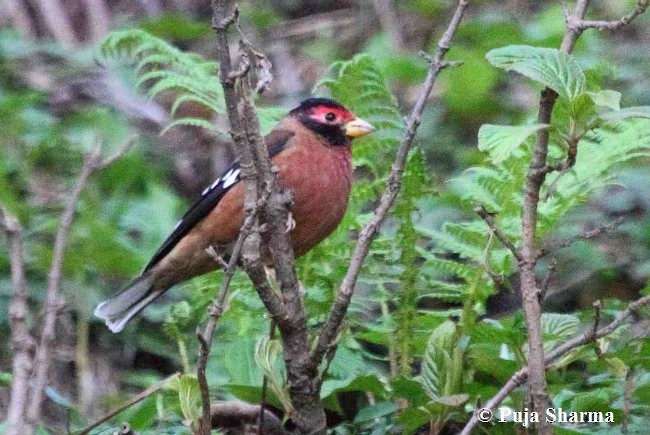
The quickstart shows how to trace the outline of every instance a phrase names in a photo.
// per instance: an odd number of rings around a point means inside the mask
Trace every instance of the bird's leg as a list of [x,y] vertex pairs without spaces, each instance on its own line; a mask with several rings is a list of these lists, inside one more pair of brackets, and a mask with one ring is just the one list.
[[286,228],[285,233],[287,233],[293,230],[296,226],[296,222],[293,218],[291,211],[289,211],[287,217]]

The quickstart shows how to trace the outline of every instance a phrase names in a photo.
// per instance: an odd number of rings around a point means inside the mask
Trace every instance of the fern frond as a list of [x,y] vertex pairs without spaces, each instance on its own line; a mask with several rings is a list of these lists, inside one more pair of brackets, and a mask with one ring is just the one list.
[[[217,62],[206,60],[197,54],[182,51],[165,41],[142,30],[135,29],[110,33],[100,45],[100,52],[105,59],[111,59],[133,64],[138,78],[136,86],[146,88],[148,97],[153,98],[164,92],[173,91],[176,97],[171,109],[172,118],[181,105],[187,103],[196,103],[217,114],[225,115],[225,107],[223,91],[219,78],[219,66]],[[281,117],[284,112],[277,108],[259,108],[258,113],[263,134],[268,133]],[[190,125],[206,128],[209,132],[222,133],[204,119],[198,118],[185,118],[174,121],[166,127],[162,134],[177,125]]]

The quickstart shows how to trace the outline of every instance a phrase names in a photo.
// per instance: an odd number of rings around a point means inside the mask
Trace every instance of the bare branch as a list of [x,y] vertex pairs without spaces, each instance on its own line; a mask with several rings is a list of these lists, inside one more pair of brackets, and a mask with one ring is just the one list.
[[160,390],[166,387],[170,381],[177,378],[181,374],[177,372],[177,373],[155,383],[122,404],[118,406],[102,417],[101,418],[75,433],[75,435],[83,435],[87,434],[95,428],[108,421],[121,412],[145,399]]
[[73,48],[77,43],[77,37],[70,19],[67,14],[67,9],[60,0],[38,0],[35,2],[42,19],[48,31],[61,46],[68,49]]
[[29,380],[32,370],[32,360],[31,355],[35,346],[35,342],[29,331],[26,319],[28,314],[27,299],[27,287],[25,277],[25,267],[22,240],[22,228],[17,219],[10,215],[0,205],[0,230],[6,237],[10,255],[12,286],[12,295],[9,307],[9,316],[11,331],[11,346],[13,355],[12,368],[12,382],[10,399],[7,412],[6,429],[8,435],[24,435],[23,417],[27,402],[29,387]]
[[615,31],[626,25],[627,25],[637,17],[645,12],[650,2],[646,0],[639,0],[636,7],[633,12],[616,20],[606,21],[608,20],[580,20],[579,25],[582,29],[595,28],[601,31],[606,30]]
[[621,216],[612,222],[601,225],[591,230],[585,231],[581,234],[571,238],[550,244],[540,249],[538,253],[538,258],[544,257],[550,253],[555,252],[560,249],[562,249],[570,246],[578,240],[589,240],[614,230],[624,222],[625,218]]
[[[528,370],[530,374],[529,389],[529,398],[532,402],[533,411],[542,416],[549,400],[546,390],[546,383],[544,367],[544,353],[541,328],[541,292],[535,276],[535,268],[538,258],[536,243],[537,215],[541,188],[548,172],[547,161],[549,137],[549,129],[543,129],[538,131],[526,180],[522,219],[522,244],[519,264],[522,299],[528,334]],[[570,53],[583,30],[574,23],[583,19],[590,0],[577,0],[573,13],[565,12],[566,20],[566,31],[559,50],[565,53]],[[541,124],[550,124],[553,108],[558,94],[548,87],[541,92],[537,122]],[[550,433],[547,421],[541,421],[538,430],[543,435]],[[571,158],[569,154],[567,161]]]
[[438,43],[438,47],[431,62],[422,92],[419,97],[408,120],[404,138],[399,147],[392,167],[387,186],[376,208],[373,216],[361,231],[347,272],[340,286],[326,322],[318,337],[316,345],[312,354],[312,361],[315,366],[319,365],[328,351],[335,345],[335,341],[348,308],[362,266],[369,251],[370,247],[395,200],[400,190],[405,164],[426,103],[436,79],[443,67],[445,54],[449,49],[450,42],[461,21],[469,2],[468,0],[460,0],[453,16],[446,30]]
[[625,434],[628,433],[628,425],[630,413],[632,405],[633,396],[634,390],[634,376],[635,372],[634,367],[629,367],[626,372],[625,379],[624,401],[622,413],[621,432]]
[[110,165],[117,160],[124,156],[133,146],[135,142],[136,137],[137,136],[133,135],[128,137],[120,147],[111,155],[99,162],[96,169],[101,169],[105,168]]
[[393,50],[398,53],[406,48],[398,16],[394,7],[393,0],[373,0],[374,8],[384,31],[387,33],[389,41]]
[[598,329],[601,319],[601,311],[602,305],[600,300],[596,300],[592,305],[593,305],[594,311],[594,319],[592,329],[592,334],[594,335],[597,333]]
[[219,266],[221,268],[225,270],[228,269],[229,265],[215,248],[215,247],[211,245],[205,250],[207,255],[211,257]]
[[[606,336],[612,333],[643,306],[650,304],[650,295],[641,298],[629,304],[627,308],[616,316],[614,320],[605,326],[596,330],[592,327],[581,334],[559,345],[547,353],[544,360],[544,366],[548,368],[554,361],[580,346],[587,344]],[[484,404],[482,408],[494,409],[516,388],[524,384],[528,378],[529,368],[522,368],[513,375],[499,391],[499,392]],[[476,412],[474,413],[459,435],[470,435],[479,422]]]
[[473,209],[486,223],[489,227],[491,232],[497,237],[506,248],[510,250],[513,255],[514,255],[515,259],[520,260],[520,253],[514,245],[512,241],[499,229],[494,220],[494,213],[491,213],[486,210],[483,204],[481,204]]
[[553,258],[548,266],[546,275],[540,285],[540,299],[543,301],[547,291],[549,283],[553,276],[555,272],[557,265],[557,260]]
[[45,388],[47,384],[50,364],[51,350],[55,337],[55,325],[59,314],[65,303],[63,297],[60,293],[60,279],[67,240],[79,199],[88,179],[100,161],[100,155],[101,145],[98,144],[85,158],[82,168],[71,193],[66,202],[55,238],[52,261],[48,276],[48,283],[46,291],[46,298],[43,310],[45,314],[41,338],[34,361],[34,372],[32,378],[32,383],[27,411],[27,421],[30,426],[36,425],[40,419],[41,407]]
[[[241,401],[230,401],[228,402],[217,402],[211,406],[211,427],[223,429],[236,428],[245,424],[250,425],[256,424],[262,410],[262,406],[249,404]],[[264,418],[260,424],[259,433],[270,435],[283,435],[287,433],[284,428],[280,419],[274,414],[268,410],[263,411]]]
[[[46,297],[43,309],[44,313],[44,318],[41,338],[34,359],[34,369],[32,375],[28,405],[26,413],[29,434],[33,429],[40,419],[41,409],[45,388],[47,384],[52,348],[55,337],[55,327],[58,316],[65,303],[63,296],[60,291],[60,279],[68,237],[74,218],[75,213],[81,194],[93,172],[104,167],[101,158],[101,144],[97,144],[91,152],[86,155],[80,172],[70,195],[66,201],[54,242],[53,255],[48,276],[48,282],[46,290]],[[114,157],[108,157],[106,165],[111,163],[126,152],[130,146],[129,140]]]
[[[266,191],[258,204],[246,217],[241,229],[237,240],[230,255],[230,260],[226,265],[224,275],[222,279],[218,293],[209,310],[209,318],[203,332],[197,332],[200,345],[199,356],[197,364],[197,374],[202,400],[203,421],[209,421],[210,408],[209,393],[209,388],[206,375],[206,369],[212,341],[217,324],[224,310],[224,302],[233,276],[236,270],[244,245],[252,231],[258,215],[261,206],[266,200],[270,192]],[[214,254],[213,256],[208,249],[208,254],[221,264],[226,262],[213,250]],[[280,301],[277,297],[274,300]],[[200,427],[207,427],[205,424]]]
[[[271,252],[274,265],[282,293],[282,300],[274,293],[266,277],[260,255],[261,238],[258,232],[251,232],[243,242],[242,255],[243,264],[259,295],[278,327],[282,341],[292,403],[300,416],[295,422],[300,432],[306,433],[325,426],[325,414],[319,397],[318,384],[312,374],[314,369],[309,362],[309,338],[307,334],[306,318],[300,297],[300,288],[295,272],[293,254],[288,236],[285,231],[287,216],[291,206],[291,195],[279,189],[275,182],[275,172],[272,168],[265,143],[260,133],[259,122],[252,99],[248,76],[233,75],[232,61],[229,50],[227,27],[236,21],[237,11],[230,0],[213,0],[213,26],[216,30],[220,64],[220,77],[224,92],[232,136],[235,143],[244,182],[244,210],[248,218],[256,207],[260,207],[261,213],[259,219],[264,221],[269,233],[268,247]],[[209,408],[207,383],[201,382],[203,405],[203,417],[202,434],[209,434],[208,416]],[[243,72],[243,66],[251,61],[243,52],[240,57],[239,69]],[[204,339],[201,350],[207,354],[210,344]],[[259,202],[265,191],[269,195],[268,200]],[[260,225],[256,218],[254,226]]]

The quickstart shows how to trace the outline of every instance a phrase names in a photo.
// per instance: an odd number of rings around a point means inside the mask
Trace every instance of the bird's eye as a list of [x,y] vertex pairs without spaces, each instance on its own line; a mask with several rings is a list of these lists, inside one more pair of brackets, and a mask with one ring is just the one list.
[[325,115],[325,119],[328,121],[333,121],[336,117],[334,113],[330,112]]

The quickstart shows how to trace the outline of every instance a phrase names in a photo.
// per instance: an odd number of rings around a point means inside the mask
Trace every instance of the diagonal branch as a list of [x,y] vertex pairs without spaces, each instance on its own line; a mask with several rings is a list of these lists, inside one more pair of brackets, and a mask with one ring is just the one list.
[[101,157],[101,144],[97,144],[92,151],[86,155],[79,175],[69,196],[66,201],[54,242],[52,261],[50,267],[44,307],[44,318],[40,341],[34,359],[34,369],[32,374],[28,404],[26,411],[27,432],[32,433],[41,416],[41,408],[48,379],[52,349],[55,337],[55,327],[58,316],[64,306],[65,302],[60,290],[61,272],[68,238],[80,197],[91,175],[96,171],[105,167],[126,153],[132,144],[134,138],[129,138],[118,150],[115,154],[104,160]]
[[162,389],[166,388],[169,383],[179,377],[180,373],[177,372],[155,383],[118,406],[100,418],[84,428],[73,434],[76,435],[86,435],[92,431],[92,430],[111,419],[121,412],[138,403]]
[[549,244],[541,248],[538,253],[538,258],[542,258],[550,253],[570,246],[578,240],[589,240],[597,237],[601,235],[612,231],[619,227],[624,222],[624,218],[622,216],[609,223],[601,225],[593,229],[583,232],[577,236]]
[[382,195],[372,218],[361,231],[347,272],[339,289],[325,325],[319,335],[311,358],[314,365],[319,365],[326,353],[335,346],[336,340],[349,305],[361,269],[370,247],[395,200],[400,190],[407,158],[413,142],[424,108],[436,79],[441,70],[445,67],[444,57],[449,49],[449,44],[461,21],[469,2],[468,0],[460,0],[453,16],[446,30],[438,43],[438,47],[431,61],[422,92],[417,101],[407,122],[407,127],[404,138],[399,147],[391,171],[386,189]]
[[[595,305],[595,313],[594,325],[586,330],[581,334],[559,345],[547,353],[544,360],[545,367],[548,368],[554,361],[580,346],[593,342],[612,333],[619,327],[625,323],[629,317],[636,313],[641,307],[650,304],[650,295],[641,298],[629,304],[627,308],[616,316],[614,320],[601,328],[597,328],[600,312],[599,307]],[[482,409],[494,409],[516,388],[524,384],[528,380],[529,369],[525,367],[515,373],[497,393],[483,405]],[[472,416],[459,435],[470,435],[479,422],[476,411]]]
[[490,229],[490,230],[505,247],[511,251],[511,252],[518,261],[521,259],[521,255],[513,243],[499,228],[496,224],[494,217],[494,213],[488,212],[483,204],[478,205],[480,206],[475,207],[474,211],[484,220]]
[[34,370],[31,381],[32,385],[29,398],[29,404],[27,410],[27,423],[32,426],[36,425],[40,419],[42,402],[44,397],[44,392],[48,379],[52,347],[55,337],[55,327],[58,316],[65,303],[64,299],[60,292],[60,282],[62,266],[69,233],[80,196],[92,172],[97,168],[100,161],[101,145],[98,144],[85,158],[81,171],[76,181],[71,193],[66,202],[55,238],[52,261],[48,275],[45,304],[43,310],[45,315],[41,337],[34,361]]

